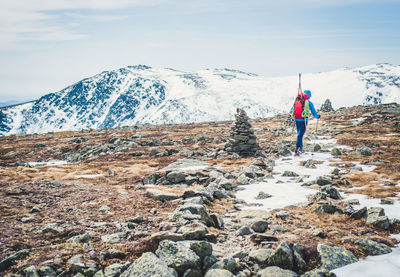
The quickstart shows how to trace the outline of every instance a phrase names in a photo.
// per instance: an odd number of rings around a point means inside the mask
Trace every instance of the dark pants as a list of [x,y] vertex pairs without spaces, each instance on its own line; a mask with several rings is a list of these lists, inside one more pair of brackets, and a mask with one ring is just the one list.
[[296,149],[302,149],[303,147],[303,137],[305,133],[306,129],[306,126],[305,121],[295,121],[296,123],[296,127],[298,135],[297,134]]

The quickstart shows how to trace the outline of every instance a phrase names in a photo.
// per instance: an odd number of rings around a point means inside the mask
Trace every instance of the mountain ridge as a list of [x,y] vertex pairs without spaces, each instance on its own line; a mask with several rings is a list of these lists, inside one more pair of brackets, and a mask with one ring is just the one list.
[[[206,69],[193,72],[187,72],[169,68],[158,69],[145,65],[136,65],[102,72],[91,77],[85,78],[57,92],[49,93],[32,102],[0,110],[0,135],[42,133],[52,131],[68,131],[95,128],[108,128],[141,124],[163,124],[229,120],[233,118],[233,112],[236,107],[244,108],[252,118],[272,116],[289,110],[297,90],[298,76],[274,77],[266,77],[233,69]],[[303,89],[310,89],[313,93],[312,101],[318,106],[329,98],[335,107],[396,102],[400,102],[400,67],[389,64],[377,64],[353,69],[340,69],[328,72],[303,74]]]

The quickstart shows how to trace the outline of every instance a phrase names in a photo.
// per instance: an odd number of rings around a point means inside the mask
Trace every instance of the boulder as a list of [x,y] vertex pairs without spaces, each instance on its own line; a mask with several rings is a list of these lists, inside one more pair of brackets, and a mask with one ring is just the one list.
[[174,171],[172,171],[166,175],[168,181],[173,184],[177,184],[185,181],[186,175],[184,172]]
[[2,260],[0,262],[0,272],[4,271],[11,266],[15,264],[19,261],[28,256],[31,251],[32,250],[27,249],[23,249],[8,256]]
[[330,198],[335,199],[342,199],[342,197],[337,189],[330,185],[328,185],[321,188],[321,191],[327,194]]
[[151,252],[148,252],[143,254],[140,258],[135,260],[128,268],[128,269],[121,274],[120,277],[151,277],[155,276],[166,277],[176,277],[173,271],[168,267],[166,263]]
[[235,259],[231,257],[230,258],[226,258],[222,260],[217,262],[211,266],[211,269],[224,269],[230,271],[230,272],[234,272],[238,266],[238,265]]
[[331,151],[331,155],[335,156],[339,156],[343,154],[341,152],[340,149],[336,148],[333,148]]
[[222,269],[210,269],[205,275],[205,277],[234,277],[234,276],[230,271]]
[[318,268],[301,275],[303,276],[300,277],[337,277],[335,273],[328,271],[330,270],[326,270]]
[[293,269],[294,267],[294,260],[293,253],[288,242],[282,242],[274,251],[268,259],[268,264],[277,266],[286,269]]
[[297,243],[293,245],[292,250],[293,250],[295,269],[296,267],[298,271],[304,272],[306,269],[307,265],[304,259],[300,249],[300,245],[301,244]]
[[355,154],[356,155],[366,156],[370,156],[372,155],[371,148],[364,146],[362,147],[360,147],[356,149]]
[[271,197],[273,196],[269,194],[262,191],[260,191],[256,197],[256,199],[266,199]]
[[154,173],[150,175],[143,180],[143,184],[145,185],[150,184],[156,184],[158,179],[162,178],[161,177],[159,174],[155,173]]
[[158,248],[156,251],[157,256],[163,261],[170,267],[174,268],[179,274],[183,274],[187,269],[200,269],[201,263],[200,257],[183,242],[176,242],[165,240],[160,243]]
[[330,246],[322,244],[318,244],[317,249],[318,252],[321,258],[322,265],[320,269],[329,270],[327,271],[332,270],[358,261],[357,257],[350,251],[339,247],[334,246]]
[[243,236],[249,235],[253,233],[252,232],[248,226],[241,226],[243,227],[239,228],[238,232],[237,230],[238,235]]
[[181,197],[181,196],[174,193],[169,192],[157,189],[147,189],[146,192],[146,196],[153,199],[161,201],[168,201],[177,199]]
[[199,240],[204,239],[208,232],[208,228],[203,224],[199,222],[192,222],[180,228],[179,232],[182,233],[185,240]]
[[364,207],[360,209],[350,215],[350,217],[357,220],[362,218],[365,217],[366,217],[367,213],[367,207]]
[[268,222],[264,220],[257,220],[253,222],[250,227],[254,232],[261,233],[265,232],[268,227]]
[[35,266],[31,265],[33,266],[30,266],[24,269],[23,272],[25,277],[40,277],[40,276]]
[[359,247],[365,252],[369,255],[378,255],[387,254],[392,252],[392,249],[388,246],[382,243],[376,242],[372,240],[364,239],[360,239],[354,242]]
[[294,272],[290,270],[286,270],[276,266],[271,266],[262,270],[257,273],[257,277],[297,277],[298,275]]
[[185,204],[177,207],[176,209],[171,216],[172,221],[189,221],[198,220],[202,222],[208,226],[212,226],[213,225],[213,221],[212,220],[208,214],[206,209],[203,205],[187,203]]
[[321,176],[317,178],[316,182],[319,186],[323,186],[327,185],[332,184],[332,178],[331,178],[327,176]]
[[152,240],[153,240],[158,243],[164,240],[179,241],[185,240],[182,234],[175,233],[170,231],[159,231],[161,232],[153,233],[151,236]]
[[331,203],[321,203],[323,204],[319,204],[319,205],[314,211],[314,212],[319,213],[327,213],[332,214],[336,212],[341,212],[341,210],[335,205]]
[[257,249],[259,250],[254,250],[249,253],[249,259],[261,265],[267,264],[267,261],[274,251],[270,249]]
[[367,214],[366,223],[368,225],[370,225],[376,228],[388,230],[390,226],[390,224],[389,220],[387,216],[385,216],[384,209],[379,207],[371,207],[367,210]]

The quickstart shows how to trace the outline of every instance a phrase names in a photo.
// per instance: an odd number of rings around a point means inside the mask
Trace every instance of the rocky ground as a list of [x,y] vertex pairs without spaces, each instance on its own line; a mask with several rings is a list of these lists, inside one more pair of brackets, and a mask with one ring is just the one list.
[[[14,276],[300,276],[332,276],[331,270],[354,262],[363,257],[388,253],[397,242],[390,234],[400,233],[399,220],[386,215],[382,205],[397,207],[400,189],[400,106],[395,104],[347,108],[324,114],[316,127],[315,119],[306,136],[306,151],[314,158],[298,160],[292,158],[295,137],[291,126],[285,125],[286,115],[250,121],[262,151],[257,151],[257,157],[243,157],[225,151],[230,135],[231,122],[213,122],[187,125],[139,126],[107,130],[94,130],[5,137],[0,137],[0,274]],[[284,177],[282,188],[291,183],[311,189],[312,194],[301,203],[278,208],[258,205],[276,197],[266,190],[259,193],[255,203],[246,202],[237,196],[259,182],[267,184],[268,180],[280,180]],[[317,173],[323,163],[320,155],[328,155],[332,172],[314,178],[293,170],[280,171],[279,163],[285,162],[294,167],[315,168]],[[379,207],[364,207],[346,196],[355,194],[378,199]],[[322,144],[321,137],[330,144]]]

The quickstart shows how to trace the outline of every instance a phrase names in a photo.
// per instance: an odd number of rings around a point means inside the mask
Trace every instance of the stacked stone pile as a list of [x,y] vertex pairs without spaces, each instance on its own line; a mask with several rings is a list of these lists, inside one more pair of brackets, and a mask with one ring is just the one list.
[[231,134],[229,140],[225,146],[225,150],[230,153],[236,153],[242,156],[254,156],[260,148],[256,140],[256,137],[249,121],[249,118],[244,110],[238,108],[235,117],[235,121],[231,128]]
[[326,100],[322,106],[321,105],[320,111],[325,112],[333,112],[334,110],[332,106],[332,104],[330,100],[328,99],[326,99]]

